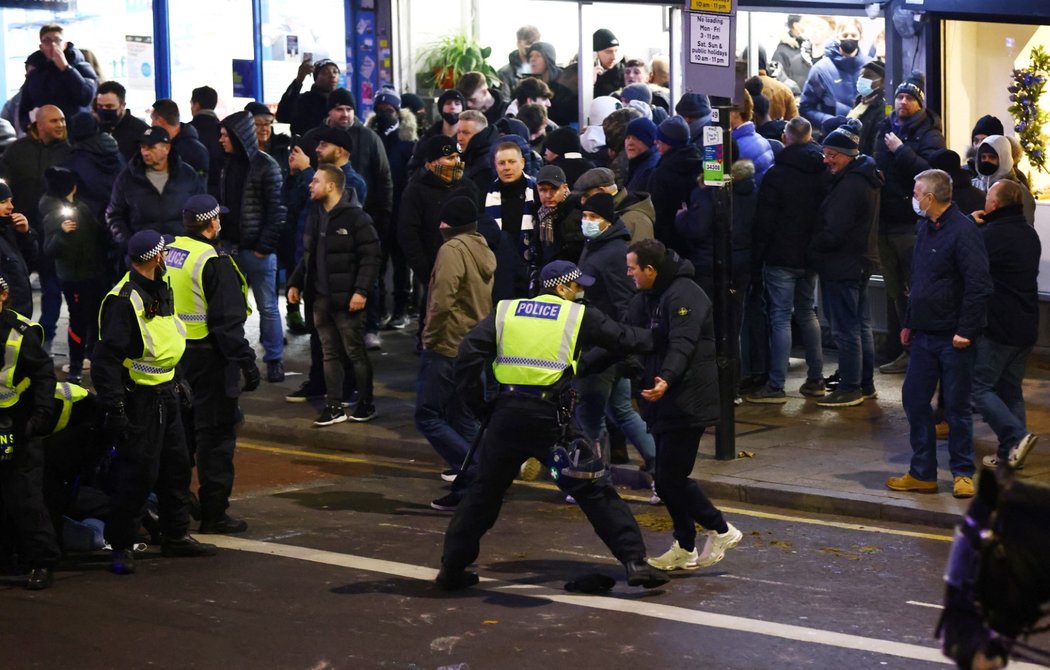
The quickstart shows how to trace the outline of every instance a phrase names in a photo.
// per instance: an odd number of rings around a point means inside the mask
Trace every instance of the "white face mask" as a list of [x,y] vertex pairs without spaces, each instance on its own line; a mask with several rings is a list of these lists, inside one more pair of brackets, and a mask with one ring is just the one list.
[[862,77],[857,80],[857,93],[863,97],[871,95],[874,91],[874,80]]
[[581,228],[583,236],[587,239],[593,239],[600,235],[602,231],[601,230],[599,221],[592,219],[583,219],[581,222]]
[[578,302],[583,300],[585,296],[585,292],[582,290],[576,292],[574,297],[574,301]]
[[913,196],[912,200],[912,204],[913,210],[917,216],[922,217],[926,217],[926,213],[921,207],[919,199]]

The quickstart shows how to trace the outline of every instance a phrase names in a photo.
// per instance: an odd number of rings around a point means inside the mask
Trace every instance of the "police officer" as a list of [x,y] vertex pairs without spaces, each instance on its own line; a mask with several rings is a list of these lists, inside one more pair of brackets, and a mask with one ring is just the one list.
[[244,336],[244,323],[250,312],[247,303],[247,283],[232,257],[216,247],[221,227],[219,214],[228,212],[210,194],[190,196],[183,207],[183,222],[188,235],[178,237],[168,246],[165,259],[168,279],[174,295],[176,313],[186,328],[186,349],[181,371],[192,392],[192,422],[201,511],[200,533],[239,533],[247,529],[247,522],[226,514],[234,481],[233,459],[240,412],[237,399],[242,387],[240,381],[243,372],[245,391],[254,391],[259,385],[261,376],[256,365],[256,354]]
[[135,233],[127,243],[131,269],[105,297],[100,310],[100,339],[93,358],[92,375],[100,399],[105,407],[105,430],[118,444],[112,467],[116,481],[111,514],[105,529],[106,538],[113,548],[111,570],[117,574],[131,574],[136,571],[132,549],[138,520],[150,491],[156,492],[163,538],[161,550],[164,556],[187,557],[215,554],[215,546],[196,542],[188,533],[191,469],[175,381],[175,369],[185,351],[186,333],[182,322],[175,314],[171,288],[164,278],[164,240],[157,231],[145,230]]
[[[577,372],[581,347],[599,346],[617,354],[651,349],[653,343],[648,330],[621,326],[598,311],[575,302],[594,281],[569,261],[555,261],[544,267],[539,277],[544,292],[535,298],[499,301],[497,309],[468,333],[460,346],[456,367],[457,384],[468,402],[483,415],[491,412],[480,447],[481,451],[476,478],[457,508],[446,534],[438,586],[448,591],[476,585],[479,576],[465,570],[478,556],[481,536],[496,522],[505,492],[528,456],[547,461],[550,449],[570,432],[579,433],[566,424],[571,418],[571,380]],[[669,580],[646,563],[643,539],[632,513],[606,477],[574,480],[562,490],[574,496],[600,538],[625,566],[629,585],[653,588]],[[489,411],[483,400],[483,374],[491,371],[501,388]]]
[[5,278],[0,277],[0,338],[4,343],[0,376],[0,494],[6,514],[14,522],[30,571],[26,588],[33,590],[47,589],[53,582],[53,567],[60,557],[55,531],[44,502],[43,491],[44,452],[39,438],[47,433],[51,425],[56,380],[52,361],[43,348],[44,331],[42,327],[4,306],[10,297],[9,284]]

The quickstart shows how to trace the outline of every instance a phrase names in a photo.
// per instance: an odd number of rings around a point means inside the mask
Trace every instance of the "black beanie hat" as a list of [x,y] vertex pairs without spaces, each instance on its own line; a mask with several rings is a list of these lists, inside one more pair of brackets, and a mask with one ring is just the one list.
[[616,46],[620,44],[617,38],[611,30],[602,28],[594,32],[592,41],[593,50],[597,52]]
[[1001,121],[996,117],[992,115],[985,115],[978,120],[973,129],[971,135],[971,142],[975,139],[977,135],[1004,135],[1004,127]]
[[424,161],[428,163],[446,156],[454,155],[459,153],[455,139],[446,136],[442,134],[438,134],[428,139],[424,146]]
[[925,86],[925,77],[921,72],[915,71],[910,74],[906,80],[896,88],[895,95],[905,93],[917,100],[921,108],[925,108],[925,96],[924,92]]
[[351,107],[352,109],[356,109],[356,103],[353,94],[348,90],[344,88],[336,88],[327,96],[327,102],[326,111],[329,111],[338,106],[346,105]]
[[13,196],[11,189],[7,182],[0,178],[0,202],[2,202],[12,198]]
[[55,166],[51,166],[46,169],[44,173],[47,194],[59,198],[64,198],[70,194],[77,182],[76,174],[66,168]]
[[884,79],[885,75],[885,66],[878,61],[868,61],[861,69],[862,71],[866,71],[874,75],[879,79]]
[[949,175],[953,175],[961,170],[961,157],[955,151],[948,149],[940,149],[929,155],[928,162],[931,169],[938,169],[948,173]]
[[80,112],[72,116],[69,122],[68,133],[71,140],[77,142],[85,140],[98,134],[99,130],[98,122],[92,113],[88,112]]
[[581,144],[577,130],[568,126],[563,126],[548,134],[547,138],[543,145],[545,150],[549,150],[553,153],[563,157],[569,153],[582,153]]
[[408,109],[414,113],[414,114],[425,110],[425,104],[422,98],[416,94],[412,93],[403,93],[401,96],[401,102],[402,108]]
[[478,213],[476,204],[472,199],[466,196],[456,196],[446,201],[441,207],[439,217],[440,222],[445,224],[457,232],[465,232],[477,226]]
[[466,109],[466,103],[464,95],[456,89],[450,89],[443,92],[438,98],[437,107],[438,112],[441,113],[445,104],[451,100],[459,101],[461,108]]
[[611,223],[615,223],[616,219],[614,200],[612,194],[601,192],[587,198],[586,202],[581,210],[584,212],[592,212],[600,216],[605,220]]
[[830,147],[843,154],[856,157],[859,153],[859,148],[860,136],[862,132],[863,125],[858,119],[850,119],[831,133],[824,139],[823,146]]

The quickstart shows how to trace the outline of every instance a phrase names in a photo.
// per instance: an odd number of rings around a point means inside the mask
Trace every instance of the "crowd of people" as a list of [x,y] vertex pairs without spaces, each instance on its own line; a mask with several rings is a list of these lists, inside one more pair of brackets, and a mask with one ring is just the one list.
[[[478,580],[467,571],[514,475],[535,476],[542,460],[557,462],[558,481],[626,569],[629,583],[649,588],[665,582],[663,571],[711,566],[742,537],[689,477],[702,435],[720,419],[712,300],[716,260],[731,264],[728,321],[736,401],[783,405],[793,332],[801,336],[808,373],[798,392],[824,408],[849,408],[876,397],[874,374],[901,374],[914,457],[908,472],[885,482],[894,491],[937,492],[935,439],[947,437],[955,497],[973,496],[974,460],[971,401],[1000,439],[985,465],[1021,468],[1037,438],[1026,429],[1021,382],[1037,333],[1039,240],[1032,226],[1034,199],[1017,165],[1018,147],[992,115],[977,121],[965,160],[945,145],[939,117],[926,107],[924,77],[916,72],[896,86],[887,117],[885,66],[860,48],[862,25],[849,18],[835,23],[819,55],[792,16],[786,37],[730,109],[726,183],[703,182],[703,127],[713,124],[710,98],[692,91],[670,104],[664,62],[625,58],[611,30],[594,32],[594,100],[582,130],[576,129],[576,66],[561,67],[535,27],[525,26],[498,81],[471,71],[432,101],[383,87],[365,120],[333,60],[305,61],[274,112],[256,101],[220,120],[213,88],[194,89],[187,123],[173,99],[156,100],[148,123],[129,114],[122,85],[98,78],[55,25],[44,26],[22,90],[25,134],[0,155],[0,325],[8,327],[0,417],[16,447],[0,464],[0,490],[34,589],[50,586],[64,515],[83,520],[99,513],[56,492],[82,479],[103,491],[113,572],[132,574],[140,520],[171,557],[214,553],[188,535],[191,511],[205,533],[242,533],[248,524],[229,514],[239,393],[284,380],[284,331],[310,335],[311,369],[287,402],[324,401],[316,427],[377,419],[371,351],[382,347],[381,330],[415,325],[420,361],[414,423],[445,463],[451,491],[431,505],[452,513],[438,584],[455,590]],[[665,503],[675,524],[669,551],[648,560],[637,525],[609,482],[607,464],[627,461],[629,440],[653,480],[653,503]],[[64,401],[99,438],[82,442],[73,467],[44,464],[41,439],[61,442]],[[890,335],[876,351],[867,296],[872,274],[885,278]],[[58,384],[50,357],[62,298],[69,309],[68,360]],[[733,192],[731,259],[717,259],[714,240],[726,188]],[[264,374],[244,333],[251,290],[259,317]],[[836,372],[825,370],[817,292],[839,358]],[[34,311],[30,272],[39,276],[41,303]],[[196,501],[188,489],[194,463],[201,483]],[[288,301],[283,323],[277,294],[283,283]],[[292,136],[274,133],[274,121],[290,124]]]

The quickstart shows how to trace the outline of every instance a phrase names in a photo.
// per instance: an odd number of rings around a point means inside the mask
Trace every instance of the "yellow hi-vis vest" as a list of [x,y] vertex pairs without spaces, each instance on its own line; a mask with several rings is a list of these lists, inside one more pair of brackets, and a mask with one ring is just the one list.
[[155,386],[173,380],[175,368],[184,353],[186,344],[186,332],[182,321],[175,315],[164,316],[156,315],[147,318],[146,306],[134,285],[130,283],[130,273],[127,273],[105,297],[100,308],[100,328],[101,326],[101,314],[107,300],[112,296],[122,296],[128,299],[133,308],[143,342],[144,350],[141,358],[135,360],[125,359],[122,364],[128,369],[132,381],[141,386]]
[[[165,261],[168,271],[166,275],[173,290],[176,314],[185,326],[186,338],[190,340],[204,339],[209,333],[207,323],[207,301],[203,289],[203,273],[206,262],[220,255],[212,245],[186,236],[179,236],[167,247]],[[241,284],[241,288],[245,301],[245,318],[251,314],[247,301],[247,282],[234,260],[230,258]]]
[[60,401],[62,404],[58,419],[52,431],[52,435],[64,429],[68,424],[74,404],[88,396],[88,390],[78,385],[65,381],[57,383],[54,396],[56,400]]
[[22,393],[30,386],[31,380],[27,377],[20,380],[15,380],[15,373],[22,344],[26,333],[32,328],[39,329],[40,342],[43,342],[43,327],[12,310],[13,314],[17,317],[19,324],[10,329],[5,345],[3,368],[0,371],[0,408],[6,408],[13,407],[19,400]]
[[577,369],[574,355],[585,306],[564,300],[552,295],[542,295],[532,299],[505,300],[498,302],[495,321],[497,332],[497,349],[493,369],[496,379],[502,384],[540,386],[551,386],[561,378],[566,369]]

